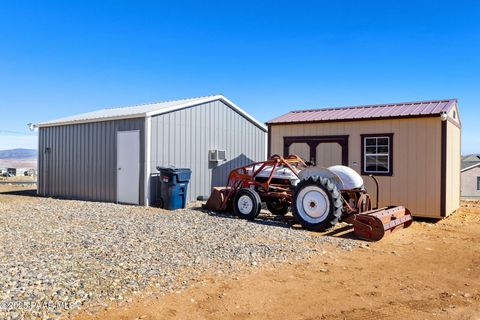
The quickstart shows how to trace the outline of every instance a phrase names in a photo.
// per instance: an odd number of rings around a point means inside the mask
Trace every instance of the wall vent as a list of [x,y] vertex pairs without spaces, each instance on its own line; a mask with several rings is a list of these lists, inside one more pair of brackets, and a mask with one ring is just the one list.
[[215,149],[209,151],[209,161],[212,162],[216,162],[225,161],[226,159],[226,151],[224,150]]

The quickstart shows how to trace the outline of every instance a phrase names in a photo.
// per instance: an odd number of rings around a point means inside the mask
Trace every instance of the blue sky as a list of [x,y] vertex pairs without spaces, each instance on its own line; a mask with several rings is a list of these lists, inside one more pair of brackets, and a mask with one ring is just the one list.
[[0,149],[14,147],[36,147],[36,139],[28,130],[26,124],[94,110],[100,108],[222,93],[263,122],[293,109],[451,98],[458,98],[463,127],[463,153],[480,152],[480,137],[478,130],[480,91],[480,4],[476,1],[342,1],[227,1],[209,2],[167,1],[11,1],[0,4]]

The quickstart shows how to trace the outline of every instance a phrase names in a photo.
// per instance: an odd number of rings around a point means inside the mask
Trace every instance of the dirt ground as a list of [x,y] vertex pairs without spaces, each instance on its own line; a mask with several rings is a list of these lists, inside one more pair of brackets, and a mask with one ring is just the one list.
[[38,179],[37,178],[36,176],[22,176],[6,177],[0,176],[0,183],[4,184],[2,183],[8,184],[2,189],[9,190],[11,189],[11,186],[9,187],[8,183],[13,182],[11,183],[26,182],[34,182]]
[[111,308],[90,316],[85,312],[79,315],[78,319],[247,319],[480,319],[480,203],[464,202],[459,212],[452,216],[436,223],[429,221],[416,221],[410,228],[394,234],[376,243],[367,243],[363,246],[350,252],[337,251],[333,248],[325,248],[324,254],[308,261],[294,262],[264,269],[254,270],[250,273],[228,279],[207,276],[205,281],[184,291],[155,297],[139,299],[126,306]]
[[[480,202],[463,202],[462,207],[456,214],[438,222],[416,220],[412,226],[375,243],[366,243],[352,251],[336,250],[334,246],[326,246],[321,254],[309,260],[291,262],[269,267],[258,267],[246,273],[229,277],[206,276],[195,285],[184,291],[169,294],[146,297],[140,294],[126,305],[109,307],[104,310],[92,314],[92,310],[82,310],[75,318],[80,320],[105,319],[316,319],[480,319]],[[7,191],[8,186],[0,186],[0,192]],[[11,197],[13,201],[22,201],[21,197]]]

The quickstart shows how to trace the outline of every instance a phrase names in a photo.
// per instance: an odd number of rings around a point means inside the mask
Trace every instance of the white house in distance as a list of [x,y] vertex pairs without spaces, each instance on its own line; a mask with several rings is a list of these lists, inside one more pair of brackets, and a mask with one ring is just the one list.
[[480,155],[470,155],[463,157],[462,161],[461,178],[461,196],[464,198],[474,198],[480,199]]

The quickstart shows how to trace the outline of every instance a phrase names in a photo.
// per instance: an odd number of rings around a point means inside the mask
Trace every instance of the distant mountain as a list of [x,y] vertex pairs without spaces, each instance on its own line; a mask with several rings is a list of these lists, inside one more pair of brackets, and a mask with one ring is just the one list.
[[38,154],[37,150],[31,149],[27,149],[17,148],[19,149],[1,150],[0,151],[0,159],[36,159]]

